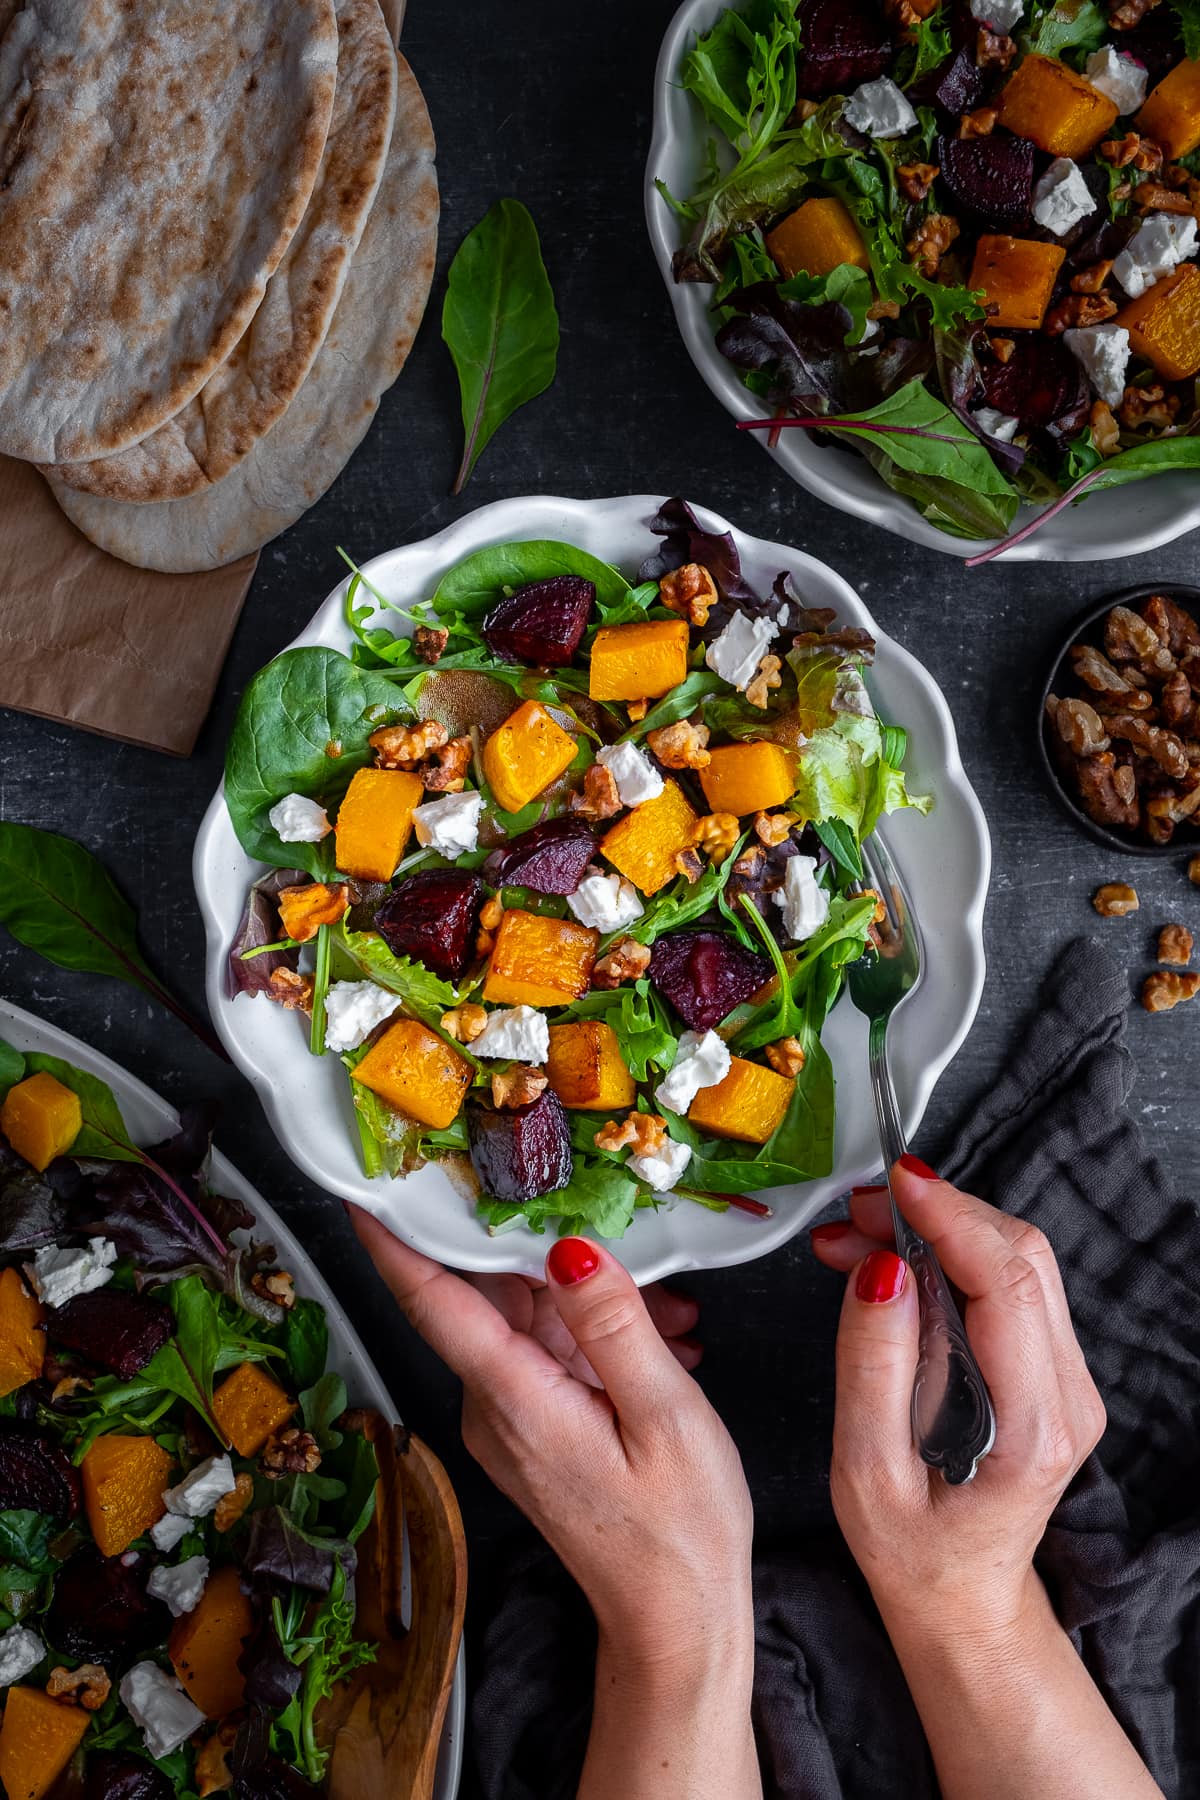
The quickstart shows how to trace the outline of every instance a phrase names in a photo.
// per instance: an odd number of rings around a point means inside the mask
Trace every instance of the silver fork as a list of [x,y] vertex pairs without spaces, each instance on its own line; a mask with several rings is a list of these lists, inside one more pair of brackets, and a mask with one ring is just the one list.
[[887,1055],[887,1029],[892,1014],[920,983],[924,955],[918,924],[893,862],[877,833],[861,845],[865,871],[887,914],[877,928],[880,945],[848,968],[848,984],[852,1002],[868,1018],[870,1074],[889,1191],[896,1246],[916,1279],[920,1316],[919,1355],[911,1406],[913,1437],[922,1459],[954,1486],[970,1481],[995,1440],[995,1417],[990,1395],[966,1336],[963,1321],[933,1248],[904,1220],[896,1201],[890,1170],[906,1151]]

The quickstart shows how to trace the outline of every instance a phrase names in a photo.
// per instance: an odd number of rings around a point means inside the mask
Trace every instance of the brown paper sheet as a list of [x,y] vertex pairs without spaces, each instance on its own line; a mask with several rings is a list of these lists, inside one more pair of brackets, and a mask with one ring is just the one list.
[[257,565],[257,555],[209,574],[167,575],[136,570],[94,548],[60,512],[42,478],[28,465],[0,456],[0,706],[63,721],[100,734],[184,757],[190,754],[210,706],[229,643]]

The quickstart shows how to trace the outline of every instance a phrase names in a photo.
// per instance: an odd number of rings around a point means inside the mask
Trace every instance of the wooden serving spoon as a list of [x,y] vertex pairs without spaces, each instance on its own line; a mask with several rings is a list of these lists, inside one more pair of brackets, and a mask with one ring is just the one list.
[[[390,1425],[377,1413],[368,1413],[363,1423],[380,1459],[380,1483],[374,1520],[358,1545],[357,1634],[378,1644],[377,1660],[359,1670],[322,1706],[321,1737],[331,1750],[327,1790],[332,1800],[362,1800],[369,1795],[388,1796],[390,1800],[432,1800],[441,1735],[461,1641],[466,1593],[466,1546],[460,1511],[445,1469],[427,1446],[400,1427]],[[403,1623],[404,1541],[406,1526],[411,1576],[411,1622]]]

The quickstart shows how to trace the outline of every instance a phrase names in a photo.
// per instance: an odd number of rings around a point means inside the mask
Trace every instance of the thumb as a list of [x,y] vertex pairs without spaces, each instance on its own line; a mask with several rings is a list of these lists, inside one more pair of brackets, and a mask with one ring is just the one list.
[[918,1310],[915,1282],[906,1264],[892,1250],[873,1250],[852,1273],[846,1289],[837,1338],[834,1455],[845,1469],[864,1469],[882,1464],[898,1472],[909,1465],[914,1454],[911,1424],[911,1399],[918,1354]]
[[558,1240],[548,1254],[546,1268],[548,1287],[560,1317],[598,1377],[624,1424],[636,1429],[639,1423],[659,1419],[663,1406],[671,1403],[692,1384],[658,1332],[639,1289],[621,1263],[590,1240],[569,1237]]

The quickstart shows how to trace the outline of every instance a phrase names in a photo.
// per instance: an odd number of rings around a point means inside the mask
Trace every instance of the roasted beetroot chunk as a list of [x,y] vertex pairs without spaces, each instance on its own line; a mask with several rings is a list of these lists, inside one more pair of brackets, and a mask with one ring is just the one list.
[[572,1176],[573,1158],[567,1116],[556,1094],[548,1088],[535,1102],[513,1109],[496,1109],[474,1100],[468,1101],[467,1118],[470,1158],[486,1195],[501,1201],[524,1202],[565,1187]]
[[493,654],[508,662],[520,662],[547,667],[568,665],[579,647],[596,601],[596,590],[593,582],[577,576],[558,576],[524,586],[499,602],[487,615],[480,630]]
[[980,364],[985,393],[984,404],[1019,419],[1024,429],[1042,429],[1054,426],[1060,431],[1077,429],[1088,409],[1090,397],[1087,380],[1079,363],[1062,344],[1061,340],[1034,333],[1017,333],[1014,350],[1008,363],[989,360]]
[[1028,223],[1031,210],[1036,148],[1030,140],[1010,135],[991,135],[966,139],[943,137],[937,141],[936,155],[942,178],[960,211],[1002,232],[1016,231]]
[[701,1032],[716,1026],[727,1014],[766,984],[773,972],[767,959],[744,949],[735,939],[716,931],[700,929],[674,932],[661,937],[654,946],[649,971],[650,981],[690,1028]]
[[115,1752],[100,1751],[89,1755],[86,1766],[85,1800],[172,1800],[176,1791],[172,1782],[159,1770],[142,1758]]
[[79,1295],[49,1313],[46,1332],[51,1341],[81,1355],[127,1380],[141,1371],[173,1334],[173,1316],[168,1305],[144,1295],[105,1288]]
[[928,78],[928,97],[939,107],[957,119],[963,112],[972,110],[978,106],[983,96],[985,85],[983,73],[977,66],[972,55],[965,48],[957,51],[951,59]]
[[574,893],[595,854],[597,841],[595,833],[579,819],[564,817],[541,823],[520,834],[489,858],[486,869],[489,880],[495,885],[521,886],[541,894],[563,896]]
[[63,1523],[75,1517],[80,1503],[79,1477],[64,1452],[32,1426],[15,1420],[0,1420],[0,1510],[27,1510],[46,1513]]
[[165,1605],[145,1592],[153,1561],[141,1553],[106,1559],[94,1546],[88,1545],[75,1552],[56,1577],[53,1599],[45,1621],[47,1639],[54,1650],[80,1660],[97,1662],[109,1669],[131,1665],[140,1653],[165,1639],[171,1628],[171,1615]]
[[894,50],[893,39],[881,5],[872,0],[805,0],[800,11],[802,46],[797,58],[797,91],[803,96],[817,98],[836,93],[850,93],[857,85],[877,78],[885,72]]
[[456,982],[463,978],[473,957],[485,887],[477,874],[450,869],[420,872],[403,880],[375,914],[375,926],[394,955],[415,958],[446,979]]

